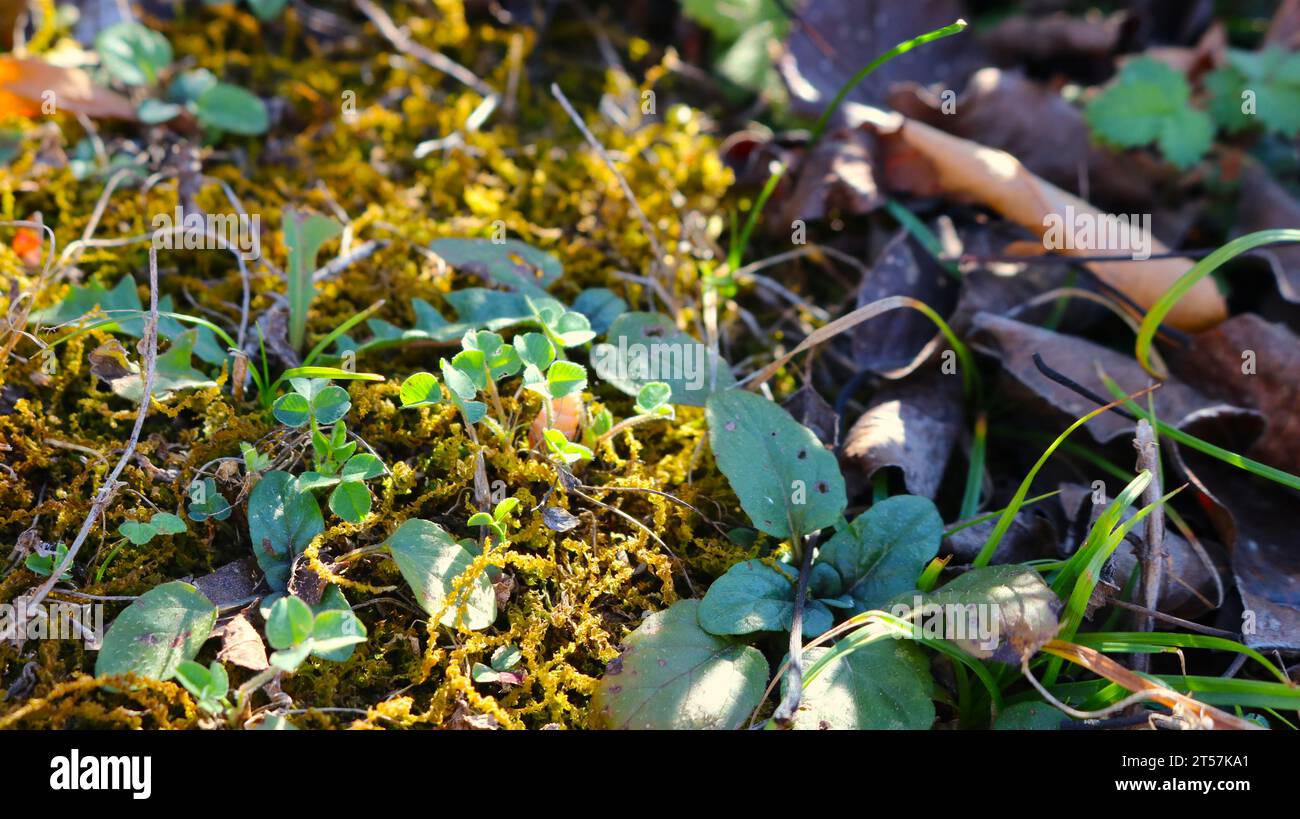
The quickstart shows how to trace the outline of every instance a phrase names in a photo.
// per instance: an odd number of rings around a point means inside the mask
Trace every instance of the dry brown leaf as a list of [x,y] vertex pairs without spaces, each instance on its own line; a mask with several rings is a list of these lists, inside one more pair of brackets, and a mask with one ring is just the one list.
[[857,421],[846,436],[844,455],[860,462],[869,478],[883,467],[896,467],[902,470],[906,487],[910,493],[934,499],[962,424],[961,378],[932,369],[914,375],[900,382],[886,384],[873,397],[871,406]]
[[79,69],[54,66],[38,58],[18,58],[0,56],[0,116],[12,114],[28,117],[40,116],[48,92],[54,92],[51,99],[57,110],[81,114],[96,118],[136,119],[134,106],[125,97],[93,83],[89,74]]
[[1240,730],[1261,730],[1262,726],[1230,714],[1177,692],[1124,667],[1095,649],[1059,640],[1053,640],[1043,647],[1044,652],[1069,660],[1133,692],[1148,692],[1150,699],[1173,709],[1176,715],[1203,721],[1203,727],[1215,729]]
[[[1044,218],[1053,213],[1064,220],[1068,207],[1074,214],[1101,219],[1103,213],[1087,202],[1032,174],[1011,154],[957,137],[915,120],[874,110],[866,121],[894,139],[884,140],[896,154],[886,165],[893,187],[927,195],[943,194],[977,202],[997,210],[1000,214],[1040,236],[1046,233]],[[1122,292],[1144,309],[1154,304],[1192,264],[1191,260],[1173,258],[1117,262],[1092,262],[1087,265],[1098,278]],[[1226,303],[1209,277],[1198,282],[1172,309],[1166,321],[1179,329],[1200,330],[1213,326],[1227,317]],[[1066,255],[1126,257],[1127,251],[1062,250]],[[1153,237],[1147,236],[1152,254],[1164,254],[1168,249]]]
[[264,671],[269,665],[264,642],[245,614],[241,613],[228,623],[222,633],[222,646],[217,656],[218,660],[236,665],[254,671]]

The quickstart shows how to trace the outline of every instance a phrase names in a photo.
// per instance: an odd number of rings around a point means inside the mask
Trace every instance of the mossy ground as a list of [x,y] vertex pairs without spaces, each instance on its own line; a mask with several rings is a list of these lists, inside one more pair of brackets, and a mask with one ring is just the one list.
[[[403,20],[421,43],[447,50],[496,88],[517,87],[514,114],[501,111],[461,149],[412,158],[417,143],[457,131],[482,98],[394,49],[369,29],[346,43],[318,43],[287,11],[285,36],[270,38],[242,8],[218,7],[196,20],[154,21],[183,59],[286,104],[265,139],[228,138],[204,152],[203,173],[229,184],[248,211],[261,217],[264,255],[282,268],[286,262],[278,231],[283,207],[347,213],[355,240],[383,239],[387,246],[322,285],[309,322],[309,344],[380,298],[384,319],[409,327],[413,296],[441,305],[441,294],[469,282],[420,250],[439,236],[489,236],[497,219],[516,237],[554,253],[566,269],[553,294],[568,302],[585,286],[611,286],[639,307],[647,295],[617,272],[644,274],[652,263],[651,246],[616,181],[545,89],[553,78],[585,109],[601,92],[626,93],[625,75],[575,62],[563,42],[591,51],[587,30],[552,30],[538,55],[533,30],[467,21],[457,0],[436,0],[437,14]],[[524,398],[521,427],[508,448],[482,438],[489,480],[501,480],[523,509],[508,547],[490,551],[475,568],[495,564],[513,583],[497,583],[505,608],[493,628],[478,633],[437,628],[411,603],[391,561],[369,556],[339,573],[370,636],[347,663],[310,662],[282,684],[295,709],[356,709],[295,716],[302,726],[450,726],[484,713],[504,727],[583,726],[590,691],[622,637],[643,618],[747,554],[720,533],[738,521],[733,498],[708,456],[702,412],[685,408],[673,423],[649,423],[619,437],[579,474],[593,496],[643,522],[673,550],[670,556],[640,527],[559,487],[553,467],[527,450],[526,425],[538,407]],[[28,341],[0,362],[0,542],[13,545],[31,527],[45,542],[72,541],[95,492],[126,441],[136,411],[90,374],[86,354],[109,336],[96,330],[58,349],[58,372],[45,377]],[[120,550],[98,583],[93,581],[120,524],[155,508],[177,512],[200,465],[238,456],[241,440],[272,446],[275,423],[250,396],[236,403],[223,372],[220,387],[190,391],[154,406],[120,489],[78,559],[77,587],[90,595],[135,596],[168,579],[197,576],[251,553],[241,503],[229,521],[192,524],[188,533]],[[433,368],[446,350],[425,345],[361,357],[357,367],[387,376],[383,384],[352,383],[349,423],[391,466],[392,477],[375,484],[376,510],[362,525],[329,528],[318,545],[332,556],[381,541],[407,517],[430,518],[463,537],[472,510],[474,446],[450,410],[399,411],[397,384],[412,371]],[[681,226],[692,210],[716,221],[731,181],[700,112],[667,102],[663,68],[647,60],[646,43],[622,40],[631,71],[659,95],[658,114],[626,132],[590,115],[597,136],[613,154],[671,257],[663,261],[679,294],[697,293],[700,271]],[[188,694],[170,682],[112,694],[90,679],[95,656],[71,640],[0,646],[0,686],[12,686],[32,661],[36,683],[22,696],[0,703],[0,725],[7,727],[193,727],[200,719]],[[51,122],[12,122],[26,133],[20,153],[0,178],[0,219],[43,218],[65,245],[82,234],[104,189],[103,181],[77,181],[43,139],[67,149],[81,134],[76,119],[60,115]],[[164,253],[160,284],[178,308],[234,328],[240,319],[241,276],[230,255],[216,250]],[[86,249],[55,286],[0,245],[7,294],[33,293],[37,309],[58,302],[74,279],[115,284],[124,273],[146,282],[147,245]],[[125,184],[108,200],[96,238],[138,236],[179,201],[172,175],[147,188]],[[509,642],[522,648],[524,683],[510,688],[472,683],[469,668]],[[253,264],[251,317],[270,307],[285,284],[264,266]],[[581,516],[581,525],[563,536],[544,527],[538,504],[544,498]],[[102,137],[148,138],[166,150],[179,141],[162,129],[104,123]],[[19,566],[0,579],[0,602],[11,601],[41,579]],[[632,401],[594,382],[587,397],[626,417]],[[205,182],[197,202],[214,213],[231,210],[219,185]],[[217,465],[215,475],[229,500],[240,498],[240,472]],[[616,487],[649,488],[673,494],[715,520],[652,493],[615,491]],[[349,89],[356,93],[356,120],[340,117],[340,99]]]

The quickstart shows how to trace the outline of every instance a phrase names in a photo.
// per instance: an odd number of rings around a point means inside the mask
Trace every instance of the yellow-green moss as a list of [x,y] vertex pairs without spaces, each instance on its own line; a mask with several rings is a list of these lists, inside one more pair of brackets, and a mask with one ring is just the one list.
[[[699,445],[705,433],[702,412],[683,410],[675,422],[646,425],[605,444],[601,466],[579,473],[592,497],[648,524],[676,554],[668,555],[642,528],[559,487],[553,466],[524,450],[535,403],[519,407],[521,425],[510,448],[481,437],[488,476],[522,501],[510,542],[487,549],[471,571],[494,566],[514,585],[495,627],[482,632],[448,630],[377,589],[404,585],[392,562],[375,555],[329,569],[329,557],[382,541],[405,518],[427,517],[462,535],[471,509],[475,447],[451,408],[399,411],[396,386],[409,371],[432,369],[446,348],[410,346],[357,362],[390,378],[383,384],[353,383],[350,424],[389,464],[394,474],[375,486],[375,511],[362,525],[333,525],[312,544],[321,571],[339,577],[371,636],[346,663],[312,661],[282,683],[297,707],[361,708],[367,715],[314,714],[302,724],[363,727],[446,726],[466,714],[491,715],[501,727],[582,726],[591,688],[629,629],[688,590],[684,578],[704,579],[751,555],[689,509],[655,494],[617,491],[620,486],[669,492],[713,518],[736,520],[734,498]],[[566,268],[555,295],[568,301],[586,286],[613,286],[636,304],[645,294],[613,274],[649,270],[652,248],[614,178],[545,91],[521,81],[513,121],[498,110],[486,131],[467,136],[467,149],[412,159],[416,144],[455,132],[481,101],[478,95],[412,60],[373,46],[342,55],[307,41],[288,9],[288,35],[277,44],[262,38],[255,19],[237,7],[218,7],[194,22],[163,26],[178,53],[222,77],[285,100],[299,127],[275,130],[267,141],[227,139],[203,169],[228,184],[263,224],[263,254],[282,268],[286,260],[277,230],[285,207],[347,211],[356,240],[384,239],[390,244],[320,286],[309,326],[309,344],[356,312],[384,298],[383,318],[403,326],[412,322],[411,297],[444,307],[443,294],[468,283],[418,249],[439,236],[487,236],[499,219],[513,235],[556,254]],[[11,472],[0,475],[0,541],[12,544],[35,520],[42,540],[70,540],[130,429],[135,409],[94,382],[85,355],[108,335],[94,331],[59,348],[59,368],[52,377],[40,374],[30,342],[0,364],[0,380],[14,406],[0,417],[0,449]],[[249,397],[238,406],[223,386],[184,393],[155,408],[102,526],[111,533],[149,500],[160,509],[178,510],[196,470],[216,458],[239,456],[239,442],[261,440],[276,428]],[[151,683],[112,694],[90,677],[94,658],[77,647],[0,646],[0,680],[12,681],[31,658],[41,667],[31,699],[0,703],[0,727],[191,727],[199,724],[189,695],[171,683]],[[731,180],[697,111],[668,107],[630,133],[589,119],[625,175],[666,248],[675,253],[685,212],[716,213]],[[79,586],[90,594],[135,595],[166,579],[199,575],[249,553],[241,506],[228,523],[191,523],[188,533],[121,550],[99,582]],[[26,122],[27,148],[0,177],[0,209],[8,220],[40,213],[64,245],[82,235],[103,183],[75,181],[67,168],[38,162],[35,125]],[[483,80],[504,89],[515,57],[533,59],[535,32],[468,23],[459,0],[436,0],[440,15],[406,19],[415,37],[433,47],[450,47],[467,65],[492,67]],[[195,311],[187,292],[233,327],[239,322],[240,275],[227,253],[179,252],[164,256],[162,283],[181,311]],[[125,185],[109,201],[95,236],[138,236],[178,202],[174,181],[163,180],[145,193]],[[86,249],[76,267],[109,285],[146,267],[145,245]],[[523,684],[508,689],[471,682],[470,668],[507,643],[520,647]],[[44,308],[66,295],[66,284],[39,289],[39,275],[0,244],[0,268]],[[593,86],[591,73],[541,53],[575,100],[625,86],[612,72]],[[256,263],[252,268],[253,316],[270,306],[283,283]],[[580,515],[581,525],[563,536],[545,528],[536,509],[543,500]],[[80,553],[80,577],[92,579],[113,537],[96,532]],[[680,294],[697,289],[699,272],[689,254],[665,260]],[[21,567],[0,580],[0,603],[26,592],[38,579]],[[238,470],[216,475],[223,492],[236,505],[244,489]],[[222,189],[209,183],[198,194],[203,208],[229,211]],[[597,384],[598,399],[625,416],[632,401]],[[358,118],[350,124],[337,115],[344,90],[356,91]],[[666,73],[652,65],[640,90],[650,90]],[[59,118],[66,135],[78,132],[75,120]]]

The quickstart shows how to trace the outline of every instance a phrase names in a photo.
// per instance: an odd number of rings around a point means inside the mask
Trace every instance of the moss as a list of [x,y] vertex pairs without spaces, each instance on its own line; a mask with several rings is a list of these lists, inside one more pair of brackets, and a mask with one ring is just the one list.
[[[446,349],[412,346],[362,358],[357,365],[387,375],[385,384],[352,383],[349,426],[384,457],[394,473],[376,485],[375,511],[362,525],[333,525],[312,543],[316,570],[343,584],[371,636],[346,663],[311,661],[282,685],[297,707],[360,709],[366,716],[316,712],[298,721],[315,726],[389,727],[444,726],[478,713],[507,728],[585,725],[589,694],[620,641],[644,616],[691,592],[687,577],[701,580],[754,553],[733,544],[691,508],[637,488],[670,493],[714,519],[737,521],[735,500],[700,445],[706,431],[701,411],[684,409],[675,422],[644,425],[605,444],[600,461],[579,474],[591,497],[647,524],[673,550],[670,555],[639,526],[560,487],[553,466],[522,449],[536,405],[503,398],[522,423],[510,447],[482,439],[486,471],[528,510],[550,503],[580,515],[582,525],[563,536],[544,527],[538,512],[522,512],[508,544],[493,544],[471,571],[500,570],[501,617],[485,632],[440,628],[389,589],[404,586],[391,561],[373,555],[336,568],[329,557],[381,541],[407,517],[425,517],[463,534],[472,505],[475,446],[450,408],[399,411],[396,387],[408,372],[432,368]],[[444,293],[475,283],[420,251],[439,236],[488,236],[499,219],[513,235],[556,254],[566,268],[555,295],[569,301],[585,286],[614,287],[636,305],[646,294],[614,274],[649,270],[652,250],[616,181],[543,88],[520,82],[514,119],[498,111],[487,130],[467,136],[466,149],[413,159],[418,143],[457,131],[481,99],[414,61],[370,46],[343,54],[308,39],[288,12],[287,37],[268,46],[251,15],[234,7],[217,7],[198,18],[163,26],[179,56],[288,104],[284,120],[265,141],[229,139],[205,159],[204,172],[226,183],[263,223],[263,253],[278,267],[286,264],[278,229],[284,207],[346,211],[355,237],[390,243],[320,286],[309,326],[309,344],[380,298],[383,319],[409,326],[413,296],[445,308]],[[78,560],[79,589],[95,595],[136,595],[167,579],[198,575],[248,554],[241,476],[212,462],[238,456],[241,440],[283,445],[251,395],[239,404],[221,387],[185,392],[155,407],[119,491]],[[43,541],[71,540],[131,426],[135,409],[96,383],[85,355],[109,335],[95,330],[58,348],[58,370],[46,376],[27,341],[0,363],[0,386],[13,409],[0,414],[0,447],[12,472],[0,481],[0,541],[12,543],[34,523]],[[41,668],[32,698],[0,704],[0,727],[195,727],[199,723],[189,696],[170,682],[122,688],[90,677],[94,656],[71,646],[0,647],[0,680],[12,680],[33,657]],[[638,158],[620,165],[666,249],[677,248],[685,212],[717,213],[731,180],[698,111],[666,105],[661,117],[627,133],[589,118],[600,139],[615,155]],[[440,14],[401,19],[423,43],[448,47],[499,89],[522,59],[543,60],[575,100],[622,87],[615,75],[600,77],[569,63],[562,47],[534,56],[535,32],[467,22],[459,0],[436,0]],[[88,226],[103,184],[76,181],[67,167],[39,161],[38,126],[23,122],[26,149],[0,177],[0,202],[6,219],[41,214],[64,246]],[[167,255],[161,280],[178,309],[237,326],[242,280],[228,253],[193,251]],[[237,510],[229,521],[192,524],[188,533],[121,550],[95,583],[117,526],[149,509],[180,510],[186,487],[204,465]],[[177,204],[177,186],[165,179],[144,192],[125,186],[108,201],[96,237],[140,235]],[[146,268],[145,245],[86,249],[76,269],[107,284]],[[469,670],[507,643],[521,648],[521,685],[475,684]],[[63,298],[68,283],[49,286],[0,244],[2,270],[42,308]],[[271,306],[283,284],[262,265],[252,266],[252,317]],[[697,290],[700,272],[690,255],[664,259],[679,293]],[[38,578],[20,568],[0,579],[0,603],[26,592]],[[600,384],[589,397],[626,416],[632,401]],[[213,212],[230,209],[219,185],[204,184],[197,200]],[[350,124],[337,115],[342,93],[356,90],[358,118]],[[667,73],[653,65],[641,90],[651,90]],[[64,134],[78,133],[76,121],[61,117]]]

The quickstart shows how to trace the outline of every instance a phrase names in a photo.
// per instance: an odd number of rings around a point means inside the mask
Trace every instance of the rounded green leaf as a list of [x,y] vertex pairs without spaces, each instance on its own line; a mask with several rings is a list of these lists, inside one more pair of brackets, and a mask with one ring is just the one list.
[[366,628],[351,610],[330,609],[316,615],[312,635],[312,653],[319,656],[350,647],[365,641],[367,634]]
[[287,595],[278,599],[272,607],[267,618],[265,632],[268,641],[273,648],[285,649],[302,643],[312,636],[314,619],[313,613],[307,603],[294,596]]
[[183,520],[173,513],[163,512],[157,512],[151,518],[151,524],[161,533],[165,535],[181,534],[187,531],[187,527]]
[[323,517],[316,499],[309,493],[300,490],[294,477],[285,472],[277,470],[269,472],[260,479],[250,494],[248,509],[249,534],[255,557],[263,570],[272,589],[283,590],[287,585],[291,560],[304,550],[314,537],[324,530]]
[[640,414],[650,414],[668,403],[671,397],[671,386],[664,382],[656,381],[645,384],[639,391],[636,400],[636,411]]
[[570,311],[562,314],[556,322],[552,329],[564,347],[572,347],[587,343],[595,337],[596,333],[592,331],[590,323],[587,317],[579,312]]
[[146,592],[129,605],[115,620],[105,635],[95,666],[95,676],[116,675],[130,673],[159,680],[171,679],[181,662],[193,658],[208,638],[217,619],[217,607],[192,585],[177,580],[157,586]]
[[666,610],[651,615],[624,640],[622,654],[610,662],[593,695],[590,710],[595,727],[629,729],[714,729],[733,730],[741,727],[761,701],[770,668],[759,650],[704,631],[696,620],[700,601],[682,600]]
[[939,606],[943,614],[965,622],[945,623],[945,631],[966,634],[949,640],[975,657],[995,660],[1018,666],[1023,658],[1032,655],[1055,636],[1060,627],[1059,615],[1063,604],[1037,570],[1017,564],[980,567],[966,572],[924,598],[924,604]]
[[557,361],[552,364],[547,372],[547,381],[551,396],[556,399],[581,391],[587,387],[587,371],[582,365],[569,361]]
[[170,44],[163,35],[135,22],[122,22],[102,30],[97,36],[95,42],[96,50],[104,66],[113,77],[126,85],[137,86],[154,84],[162,70],[170,64],[173,56]]
[[156,124],[168,121],[179,115],[183,110],[180,105],[150,98],[141,102],[137,110],[137,115],[141,121],[150,124]]
[[426,372],[418,372],[408,377],[402,384],[399,391],[399,397],[402,407],[407,408],[433,405],[439,403],[442,398],[441,390],[436,378],[433,374]]
[[311,405],[308,399],[297,392],[293,392],[280,396],[273,405],[273,414],[276,419],[287,426],[298,428],[305,426],[311,418]]
[[372,500],[370,490],[361,481],[344,479],[332,491],[329,497],[328,504],[332,512],[342,519],[351,523],[361,523],[370,513]]
[[475,556],[437,524],[419,519],[411,519],[404,522],[385,543],[389,549],[401,573],[411,587],[421,607],[432,616],[442,613],[438,622],[445,626],[455,626],[459,609],[463,610],[461,626],[473,630],[482,629],[492,624],[497,615],[496,595],[486,573],[480,573],[462,591],[460,599],[443,608],[444,601],[453,594],[453,582],[470,568]]
[[544,370],[555,360],[555,349],[550,340],[540,333],[530,332],[514,336],[513,345],[518,356],[524,364],[531,365],[540,370]]
[[584,315],[588,318],[591,329],[597,333],[604,333],[618,317],[627,311],[627,304],[622,298],[607,288],[591,288],[581,292],[573,303],[572,309]]
[[789,538],[792,528],[805,535],[836,523],[846,507],[845,486],[835,456],[827,450],[812,431],[795,421],[786,410],[767,399],[744,390],[734,389],[711,394],[706,405],[710,444],[716,460],[755,526],[776,538]]
[[874,505],[851,523],[848,529],[839,531],[824,545],[818,558],[818,565],[830,565],[840,576],[842,593],[850,595],[855,602],[854,613],[878,608],[900,593],[915,589],[918,577],[929,561],[937,555],[944,530],[943,520],[933,502],[921,496],[903,495],[888,498]]
[[383,475],[385,471],[384,463],[376,456],[368,453],[363,453],[352,456],[344,465],[341,474],[342,480],[365,481]]
[[201,125],[237,134],[256,135],[266,131],[269,124],[267,110],[261,99],[244,89],[227,83],[219,82],[203,92],[197,99],[197,116]]
[[[699,624],[707,631],[716,635],[737,635],[759,632],[787,631],[791,629],[798,572],[793,567],[768,565],[762,560],[754,559],[735,564],[710,586],[699,607]],[[834,623],[829,609],[810,598],[805,604],[803,630],[805,637],[818,636]]]
[[311,409],[318,423],[322,425],[332,424],[343,418],[351,408],[350,398],[346,390],[336,385],[329,385],[318,392],[311,400]]
[[991,727],[995,730],[1058,730],[1071,719],[1057,708],[1045,702],[1022,702],[1010,706],[998,714]]
[[[931,696],[933,684],[926,655],[910,642],[887,638],[858,648],[831,661],[805,687],[793,723],[793,728],[805,730],[843,729],[848,730],[925,730],[930,728],[936,716]],[[804,669],[808,669],[831,649],[820,647],[803,651]]]
[[143,545],[149,542],[158,532],[157,528],[150,523],[129,521],[122,524],[119,528],[119,533],[135,545]]

